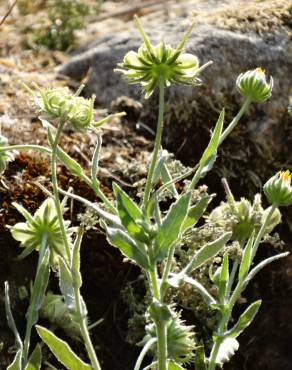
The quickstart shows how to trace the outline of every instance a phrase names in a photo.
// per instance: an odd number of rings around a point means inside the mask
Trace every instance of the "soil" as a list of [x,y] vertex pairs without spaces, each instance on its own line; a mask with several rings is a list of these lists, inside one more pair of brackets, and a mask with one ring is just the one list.
[[[128,320],[131,316],[130,308],[121,297],[121,290],[130,282],[134,284],[139,292],[143,292],[139,270],[133,265],[123,260],[119,252],[108,245],[102,232],[98,229],[87,232],[82,247],[81,266],[83,281],[82,293],[87,304],[91,323],[103,319],[91,333],[104,370],[126,370],[132,368],[139,349],[126,342]],[[18,243],[13,240],[6,226],[21,221],[21,217],[12,205],[12,201],[20,203],[33,213],[46,196],[34,182],[38,181],[50,189],[48,160],[46,156],[27,151],[16,154],[0,181],[0,369],[5,369],[14,356],[14,339],[7,325],[4,307],[4,282],[9,280],[13,315],[22,336],[25,328],[24,317],[28,303],[25,292],[34,276],[37,255],[33,254],[22,261],[15,260],[20,251]],[[69,86],[74,90],[77,86],[73,81],[57,79],[54,68],[68,60],[68,54],[40,49],[27,49],[23,44],[25,36],[21,29],[33,22],[33,15],[21,15],[15,7],[7,20],[1,25],[0,44],[0,78],[1,82],[0,101],[0,120],[3,135],[8,136],[10,144],[23,143],[35,143],[46,146],[46,131],[41,125],[28,93],[20,84],[36,82],[41,86]],[[263,304],[259,314],[253,324],[240,338],[240,349],[225,369],[234,370],[292,370],[292,354],[291,350],[292,332],[291,310],[292,304],[292,256],[265,269],[250,286],[245,297],[249,302],[262,298]],[[145,177],[146,165],[152,150],[151,136],[136,128],[142,108],[131,100],[124,98],[117,102],[113,102],[111,110],[127,110],[127,119],[117,119],[106,126],[103,135],[103,149],[99,174],[102,189],[110,198],[112,182],[116,181],[131,193]],[[94,136],[66,129],[61,142],[62,147],[88,170],[95,141]],[[77,193],[95,201],[94,195],[89,188],[60,165],[58,171],[60,185],[65,188],[72,185]],[[288,210],[284,213],[283,222],[277,231],[286,243],[285,250],[292,250],[291,238],[292,212]],[[220,179],[224,170],[223,160],[218,162],[214,176],[205,178],[211,192],[221,193]],[[231,182],[237,196],[249,196],[257,186],[249,187],[240,178],[240,168]],[[104,13],[99,16],[104,25],[103,32],[110,30],[115,18],[112,17],[116,2],[106,2]],[[165,146],[178,153],[181,160],[187,165],[191,164],[189,145],[182,152],[177,149],[178,143],[166,142]],[[45,369],[62,369],[44,345]],[[75,225],[78,213],[85,210],[74,201],[66,215]],[[81,342],[67,338],[71,346],[82,358],[87,359]],[[207,144],[209,127],[201,130],[197,140],[199,149]],[[264,245],[258,258],[262,259],[275,253],[271,247]],[[52,274],[49,287],[51,291],[58,293],[58,278]],[[128,10],[116,18],[120,26],[130,19]],[[259,163],[265,173],[271,172],[270,166],[272,160],[263,160]],[[96,107],[96,118],[102,117],[109,111],[103,107]],[[258,154],[257,148],[246,139],[246,144],[252,153]],[[125,7],[134,6],[135,2],[117,2]],[[0,3],[1,15],[7,10],[7,4]],[[215,121],[212,111],[207,121]],[[228,156],[228,146],[220,154]],[[34,332],[32,340],[35,344],[38,338]],[[40,324],[49,325],[47,321],[41,319]],[[56,333],[64,337],[64,333],[59,329]],[[143,14],[149,7],[138,10]],[[238,134],[246,136],[243,128]],[[40,17],[46,16],[39,10]],[[80,41],[86,36],[82,33]],[[251,172],[255,164],[250,165]]]

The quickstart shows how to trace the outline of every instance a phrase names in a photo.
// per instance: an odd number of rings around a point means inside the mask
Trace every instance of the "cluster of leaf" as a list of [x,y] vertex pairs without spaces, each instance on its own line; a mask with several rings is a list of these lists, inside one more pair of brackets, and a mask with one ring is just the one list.
[[46,13],[47,19],[42,21],[40,25],[37,21],[31,28],[26,29],[26,33],[32,34],[28,38],[28,43],[34,46],[44,46],[49,49],[65,51],[75,46],[76,40],[76,31],[79,30],[84,29],[86,25],[86,17],[93,12],[97,12],[99,10],[93,8],[87,1],[77,0],[47,0],[44,4],[44,8]]

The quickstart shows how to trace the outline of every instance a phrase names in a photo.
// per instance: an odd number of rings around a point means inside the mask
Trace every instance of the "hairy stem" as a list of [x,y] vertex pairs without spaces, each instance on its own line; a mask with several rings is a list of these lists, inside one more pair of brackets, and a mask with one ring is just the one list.
[[73,281],[74,295],[78,323],[79,323],[81,333],[93,370],[101,370],[101,368],[98,360],[92,343],[90,337],[87,324],[86,311],[85,305],[81,296],[80,289],[82,283],[81,281],[79,261],[80,255],[79,257],[81,243],[83,235],[83,230],[80,228],[75,242],[73,252],[71,272]]
[[174,254],[175,248],[176,245],[174,243],[169,250],[165,266],[163,272],[161,284],[160,292],[162,299],[163,299],[167,289],[166,283],[170,272]]
[[156,329],[158,342],[157,343],[157,347],[158,355],[157,353],[158,359],[158,370],[167,370],[167,330],[166,323],[163,321],[158,321],[160,322],[156,322]]
[[[241,108],[237,114],[233,119],[231,122],[221,135],[219,141],[218,148],[222,143],[232,131],[238,123],[240,119],[248,108],[251,102],[251,101],[248,97],[244,102]],[[201,166],[199,166],[188,188],[188,191],[194,189],[201,178],[202,176],[202,170]]]
[[17,150],[35,150],[46,153],[47,154],[51,154],[51,150],[48,148],[43,146],[26,144],[19,144],[17,145],[12,145],[8,146],[0,147],[0,153],[3,152]]
[[101,370],[101,368],[98,359],[97,359],[93,345],[91,341],[88,329],[87,324],[86,316],[83,314],[82,309],[82,300],[80,292],[80,289],[76,286],[74,284],[74,294],[76,305],[76,310],[80,327],[81,334],[91,363],[93,369],[96,370]]
[[[31,332],[33,325],[31,317],[31,315],[29,315],[27,319],[26,329],[24,342],[22,359],[23,361],[24,368],[27,364],[29,349],[30,344]],[[42,237],[39,252],[37,268],[36,277],[38,272],[45,254],[47,246],[47,236],[45,233]],[[34,282],[33,289],[35,288],[35,284]],[[29,309],[28,312],[30,311]]]
[[240,119],[246,111],[248,108],[251,102],[250,98],[246,98],[241,108],[237,114],[233,119],[226,129],[224,131],[220,137],[219,144],[220,146],[222,143],[227,137],[235,127],[238,123]]
[[134,370],[140,370],[140,368],[144,359],[145,356],[152,346],[156,341],[157,340],[156,338],[152,338],[145,344],[141,352],[140,353],[135,365]]
[[159,110],[157,128],[154,148],[151,162],[150,167],[147,178],[143,200],[143,205],[145,209],[146,207],[150,196],[153,178],[154,173],[157,162],[159,151],[161,145],[161,141],[163,129],[164,102],[164,98],[165,82],[163,77],[160,77],[159,84]]
[[[158,366],[158,370],[167,370],[167,333],[166,322],[161,319],[157,318],[154,322],[155,323],[157,339],[157,352]],[[150,287],[152,292],[153,298],[160,302],[162,305],[163,301],[160,292],[160,288],[157,273],[157,267],[155,262],[153,267],[148,273]],[[152,258],[152,246],[149,247],[150,260],[154,260]]]
[[217,338],[217,340],[215,342],[211,352],[209,361],[208,370],[215,370],[216,368],[216,360],[218,353],[222,340],[221,338]]
[[69,242],[67,235],[63,217],[63,212],[60,201],[58,189],[57,170],[57,153],[58,145],[61,135],[63,129],[65,125],[65,120],[60,120],[60,122],[56,132],[55,138],[52,146],[51,167],[51,177],[53,190],[54,200],[55,205],[58,219],[63,240],[67,256],[67,260],[70,264],[71,258],[71,254]]

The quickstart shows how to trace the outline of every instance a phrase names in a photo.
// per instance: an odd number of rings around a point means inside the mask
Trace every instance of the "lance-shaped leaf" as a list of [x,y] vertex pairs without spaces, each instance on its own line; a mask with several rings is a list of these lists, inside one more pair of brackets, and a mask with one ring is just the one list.
[[42,355],[41,348],[39,344],[37,344],[29,359],[28,363],[25,368],[24,370],[40,370],[41,366],[42,359]]
[[59,257],[59,284],[61,292],[63,296],[68,309],[74,311],[75,309],[75,302],[74,293],[73,282],[71,273],[62,257]]
[[229,260],[227,251],[224,255],[221,269],[220,273],[219,282],[219,294],[220,302],[223,303],[226,295],[226,290],[228,285],[229,279]]
[[115,183],[113,185],[114,192],[117,200],[117,205],[119,216],[123,225],[131,236],[136,239],[143,242],[148,242],[149,240],[148,236],[140,225],[138,225],[137,221],[142,221],[143,217],[142,212],[133,200]]
[[82,278],[80,270],[80,251],[83,234],[82,232],[78,232],[76,239],[73,246],[72,261],[72,277],[74,286],[75,286],[79,289],[81,288],[82,284]]
[[212,199],[214,197],[211,195],[207,195],[203,197],[195,204],[196,205],[190,207],[186,218],[183,224],[182,231],[184,231],[191,227],[195,226],[204,213],[208,205]]
[[211,170],[215,161],[222,131],[223,127],[225,113],[224,108],[221,112],[211,137],[210,141],[201,158],[199,163],[200,167],[200,171],[202,175]]
[[121,229],[110,227],[106,227],[107,238],[110,244],[117,248],[119,248],[122,253],[128,258],[136,262],[137,264],[146,269],[149,269],[149,262],[147,254],[141,251],[137,243]]
[[7,368],[7,370],[22,370],[22,364],[21,366],[22,356],[22,350],[18,350],[18,352],[17,352],[13,361]]
[[[59,147],[57,147],[57,156],[62,163],[75,175],[80,176],[84,175],[83,170],[80,164],[74,159],[67,154],[64,150]],[[53,146],[53,144],[54,140],[50,129],[48,129],[48,140],[51,147]]]
[[43,258],[37,273],[33,287],[30,303],[26,316],[27,318],[27,325],[32,327],[38,320],[38,314],[43,302],[46,290],[48,283],[50,271],[50,262],[49,264],[50,252],[48,248]]
[[235,338],[227,337],[228,338],[224,338],[220,345],[216,358],[215,362],[222,367],[222,366],[225,362],[229,362],[231,358],[239,348],[239,344],[237,340]]
[[220,237],[214,241],[209,243],[204,246],[198,251],[190,262],[185,268],[183,271],[184,274],[188,275],[194,270],[199,267],[211,258],[218,254],[219,251],[224,247],[227,242],[231,237],[232,233],[231,232],[227,232]]
[[270,257],[266,259],[261,262],[250,271],[246,279],[245,280],[245,284],[246,284],[251,280],[252,280],[257,273],[263,268],[267,265],[274,261],[287,256],[288,254],[289,256],[289,252],[284,252],[286,253],[281,253],[277,255]]
[[92,370],[91,366],[82,361],[72,350],[69,345],[54,334],[46,328],[40,326],[36,326],[37,331],[39,335],[44,342],[50,349],[59,362],[63,364],[68,370]]
[[176,202],[172,204],[169,211],[166,216],[162,221],[162,225],[158,230],[155,240],[155,256],[156,260],[162,259],[166,257],[168,253],[169,248],[180,238],[180,234],[185,220],[188,213],[189,205],[190,203],[191,193],[188,193],[181,196]]
[[211,295],[204,287],[203,285],[194,279],[185,275],[183,278],[183,281],[193,286],[198,292],[209,306],[216,304],[216,301]]
[[260,307],[262,301],[258,300],[250,305],[241,315],[239,319],[235,325],[229,331],[224,334],[229,337],[236,338],[250,325],[257,313]]
[[179,195],[173,182],[171,181],[173,180],[166,164],[164,162],[161,171],[161,176],[163,184],[170,183],[167,187],[168,191],[170,191],[174,198],[178,198],[179,196]]
[[238,278],[241,282],[246,276],[250,268],[252,261],[252,249],[254,241],[254,237],[255,233],[253,232],[250,237],[244,250],[242,260],[240,266]]
[[157,183],[160,177],[164,185],[165,184],[170,182],[170,183],[167,187],[168,191],[177,199],[179,195],[173,182],[171,181],[173,180],[166,164],[166,161],[169,155],[167,151],[163,150],[159,157],[154,173],[153,178],[153,184]]
[[23,344],[21,338],[19,334],[13,317],[10,303],[9,290],[9,285],[7,281],[6,281],[4,285],[5,287],[5,306],[6,316],[9,328],[11,329],[15,337],[16,344],[18,349],[22,349],[23,348]]

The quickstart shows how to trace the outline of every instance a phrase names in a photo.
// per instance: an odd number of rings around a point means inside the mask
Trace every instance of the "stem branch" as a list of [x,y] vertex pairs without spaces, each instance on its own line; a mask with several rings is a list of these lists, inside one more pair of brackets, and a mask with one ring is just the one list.
[[161,145],[161,140],[163,129],[164,102],[164,98],[165,82],[163,77],[160,77],[159,84],[159,111],[158,118],[157,129],[154,148],[150,167],[147,178],[144,195],[143,200],[143,206],[146,208],[150,196],[153,178],[154,173],[158,157],[159,150]]

